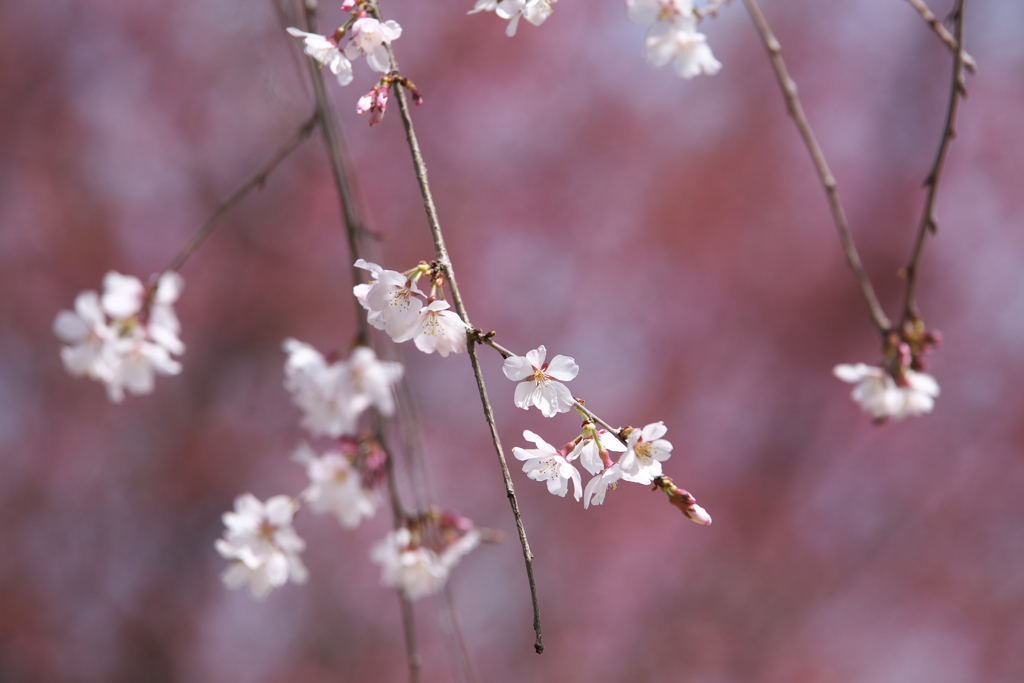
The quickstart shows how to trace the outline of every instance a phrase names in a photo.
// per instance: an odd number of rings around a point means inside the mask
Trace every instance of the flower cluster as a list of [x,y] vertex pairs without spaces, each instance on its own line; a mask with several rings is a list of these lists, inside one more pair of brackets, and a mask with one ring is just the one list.
[[940,393],[939,385],[933,377],[925,373],[903,368],[899,373],[899,380],[883,368],[870,366],[863,363],[837,365],[832,372],[837,378],[856,385],[851,393],[852,399],[878,423],[890,418],[898,420],[908,416],[917,416],[930,412],[934,406],[934,400]]
[[236,499],[234,512],[228,512],[221,516],[226,528],[224,537],[215,542],[216,551],[232,562],[221,577],[227,587],[235,589],[247,584],[253,597],[263,600],[272,588],[284,585],[289,579],[294,583],[305,583],[308,573],[299,556],[306,544],[294,531],[292,522],[298,504],[287,496],[279,495],[262,502],[248,492]]
[[[435,293],[440,290],[442,277],[424,262],[406,274],[389,270],[359,258],[354,265],[370,272],[372,280],[368,283],[355,286],[353,291],[362,307],[368,311],[368,321],[373,327],[385,331],[396,343],[413,340],[416,347],[425,353],[437,352],[442,356],[466,351],[467,327],[446,301],[435,297]],[[431,273],[431,294],[428,298],[416,285],[417,279]]]
[[61,348],[61,356],[66,369],[73,375],[84,376],[103,382],[106,386],[108,397],[113,403],[122,401],[126,392],[138,395],[152,392],[155,374],[179,374],[182,366],[171,356],[183,354],[185,347],[180,338],[180,324],[172,308],[183,287],[183,279],[176,273],[164,273],[148,291],[137,278],[111,271],[105,277],[102,297],[96,291],[84,291],[77,296],[74,311],[60,311],[55,320],[53,328],[56,335],[69,345]]
[[713,75],[719,71],[722,65],[715,59],[704,35],[697,30],[698,19],[692,0],[627,0],[627,7],[630,20],[636,23],[653,23],[648,30],[645,42],[647,60],[655,67],[659,68],[673,62],[677,74],[684,79],[689,79],[702,73]]
[[506,33],[510,37],[515,35],[520,18],[524,18],[533,25],[538,26],[544,22],[553,12],[551,5],[558,0],[477,0],[473,9],[467,13],[471,14],[483,11],[493,11],[501,18],[509,22]]
[[[530,430],[524,431],[524,438],[537,447],[532,449],[513,447],[513,455],[524,463],[523,468],[531,480],[546,481],[550,493],[565,497],[571,480],[576,501],[583,498],[585,508],[602,504],[609,489],[615,489],[619,481],[662,486],[662,463],[671,457],[672,443],[662,438],[668,431],[662,422],[649,424],[642,429],[630,428],[621,430],[618,436],[598,428],[591,422],[587,422],[578,436],[558,450]],[[701,524],[711,524],[711,517],[691,498],[686,502],[689,507],[688,517]],[[581,474],[574,464],[577,460],[593,477],[581,492]],[[609,452],[621,453],[617,461],[613,461]]]
[[392,61],[386,46],[401,36],[402,27],[393,20],[382,22],[368,15],[363,7],[353,8],[351,18],[331,35],[324,35],[309,33],[293,27],[286,28],[289,34],[304,39],[304,52],[323,67],[327,67],[336,76],[340,86],[347,86],[353,79],[353,62],[361,56],[365,56],[367,64],[374,72],[387,73],[392,69]]
[[407,597],[413,600],[436,593],[444,586],[452,570],[462,558],[478,545],[482,536],[469,519],[449,513],[443,514],[433,510],[421,519],[408,521],[405,525],[389,533],[371,552],[371,558],[381,566],[381,584],[398,589]]
[[315,436],[337,437],[356,434],[358,417],[368,408],[374,406],[385,416],[393,415],[395,409],[392,388],[404,373],[400,363],[378,360],[372,348],[362,346],[356,347],[348,360],[328,363],[321,353],[308,344],[289,338],[282,344],[288,356],[285,366],[285,387],[291,393],[293,401],[303,414],[302,425]]

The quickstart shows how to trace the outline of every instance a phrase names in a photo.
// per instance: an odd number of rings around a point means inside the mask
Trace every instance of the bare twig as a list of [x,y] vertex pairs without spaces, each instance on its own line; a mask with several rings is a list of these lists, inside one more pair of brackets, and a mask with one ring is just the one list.
[[[915,240],[910,260],[904,271],[907,280],[902,323],[907,323],[918,315],[916,293],[919,267],[925,241],[929,233],[935,235],[937,228],[935,205],[939,182],[950,145],[956,134],[955,124],[960,101],[966,96],[964,71],[966,54],[963,50],[954,52],[953,74],[951,80],[949,102],[943,131],[936,157],[925,181],[927,192],[922,218]],[[957,44],[962,45],[963,11],[963,0],[958,0],[953,11]]]
[[164,270],[167,272],[178,271],[209,235],[220,218],[251,191],[262,187],[270,173],[309,135],[318,122],[318,117],[315,113],[293,133],[275,152],[268,160],[219,204],[207,221],[203,224]]
[[[952,35],[939,19],[933,14],[923,0],[907,0],[918,11],[921,16],[929,25],[938,37],[949,47],[951,51],[956,52],[961,43],[961,41]],[[974,73],[976,69],[976,60],[964,50],[960,49],[961,57],[964,67],[971,72]]]
[[[425,165],[415,132],[407,97],[402,86],[394,89],[414,167],[435,248],[435,257],[447,280],[456,311],[466,325],[472,328],[455,276],[453,267],[446,247],[437,212],[430,188]],[[539,655],[544,649],[538,599],[533,569],[533,555],[530,549],[507,462],[498,433],[475,346],[475,337],[467,331],[469,336],[468,351],[485,417],[500,465],[508,499],[513,513],[522,550],[528,578],[534,617],[535,650]],[[399,71],[392,49],[388,46],[394,72]],[[381,19],[379,8],[373,7],[376,18]]]
[[771,31],[758,5],[756,0],[744,0],[767,49],[788,109],[811,156],[820,179],[824,187],[827,199],[846,259],[857,280],[873,321],[883,337],[891,327],[891,323],[883,311],[863,266],[853,241],[845,214],[838,197],[836,181],[829,168],[800,103],[795,82],[788,73],[781,55],[781,46]]

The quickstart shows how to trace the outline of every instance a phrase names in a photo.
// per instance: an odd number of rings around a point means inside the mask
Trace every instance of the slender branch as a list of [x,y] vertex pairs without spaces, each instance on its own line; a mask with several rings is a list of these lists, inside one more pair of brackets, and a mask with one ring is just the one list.
[[846,259],[857,280],[873,321],[883,337],[891,327],[891,323],[883,311],[855,247],[846,217],[838,196],[836,182],[825,160],[823,152],[814,135],[797,95],[797,87],[787,70],[781,55],[781,46],[771,31],[758,5],[756,0],[744,0],[767,49],[788,109],[810,154],[826,194],[827,199]]
[[[935,206],[939,182],[950,145],[956,136],[956,118],[960,102],[966,95],[965,78],[964,73],[966,52],[955,50],[948,108],[939,147],[933,164],[924,183],[927,189],[923,213],[914,244],[910,260],[904,270],[907,281],[902,322],[906,323],[918,315],[916,295],[919,267],[927,235],[937,233],[937,222]],[[963,13],[963,0],[957,0],[953,13],[957,44],[962,45]]]
[[[397,86],[394,91],[399,107],[416,175],[434,244],[436,261],[443,271],[451,292],[456,311],[467,327],[472,328],[457,282],[451,260],[446,247],[437,212],[428,180],[426,167],[414,128],[408,101],[403,87]],[[533,622],[535,637],[534,648],[539,655],[544,649],[538,599],[533,569],[533,555],[530,549],[506,459],[496,425],[475,346],[475,336],[468,330],[468,351],[485,417],[500,465],[508,499],[513,513],[522,550],[528,578],[534,617]],[[388,44],[394,73],[399,71],[393,52]],[[374,6],[373,12],[380,21],[379,7]]]
[[319,121],[316,113],[304,123],[275,151],[273,155],[216,207],[213,213],[162,272],[178,271],[210,234],[220,218],[251,191],[262,187],[270,173],[308,136]]
[[[940,39],[949,47],[951,51],[956,52],[961,44],[961,41],[950,33],[940,20],[933,14],[923,0],[907,0],[920,13],[921,17],[925,20]],[[966,69],[973,73],[976,71],[976,60],[964,50],[961,49],[961,58]]]

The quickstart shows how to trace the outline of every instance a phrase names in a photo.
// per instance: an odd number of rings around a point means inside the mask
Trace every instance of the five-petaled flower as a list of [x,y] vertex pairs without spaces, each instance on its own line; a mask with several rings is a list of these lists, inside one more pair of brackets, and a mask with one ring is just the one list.
[[528,449],[517,447],[512,448],[515,457],[524,462],[523,470],[532,479],[538,481],[547,481],[548,491],[552,494],[565,497],[570,479],[574,485],[574,495],[577,501],[582,497],[580,472],[566,459],[566,452],[557,450],[534,432],[526,430],[522,433],[525,439],[534,443],[538,448]]
[[532,405],[537,406],[545,417],[552,417],[557,413],[569,411],[573,406],[574,400],[568,388],[558,380],[569,381],[576,377],[580,369],[571,356],[556,355],[550,362],[545,363],[546,347],[542,345],[528,352],[525,357],[511,356],[504,360],[503,371],[507,378],[513,381],[524,380],[516,388],[514,399],[515,405],[525,410]]
[[233,589],[248,584],[251,595],[262,600],[271,589],[283,585],[289,580],[295,583],[304,583],[309,575],[299,556],[306,546],[291,526],[296,504],[290,497],[283,495],[274,496],[264,503],[248,492],[235,500],[235,510],[224,514],[222,518],[226,528],[224,537],[215,542],[216,550],[232,563],[221,577],[227,588]]
[[350,459],[337,450],[332,450],[319,455],[307,444],[301,444],[293,455],[293,460],[305,466],[311,484],[302,494],[302,498],[308,501],[313,512],[320,514],[332,512],[343,527],[356,528],[362,519],[372,517],[376,510],[376,499],[372,492],[365,487],[359,472],[353,465]]
[[875,420],[880,422],[889,418],[900,419],[909,416],[917,416],[930,412],[934,406],[934,400],[940,393],[939,385],[931,375],[904,368],[900,370],[901,382],[897,382],[889,372],[882,368],[859,363],[837,365],[832,372],[839,379],[856,385],[851,393],[852,399]]
[[661,463],[671,457],[672,445],[669,441],[661,438],[667,431],[664,422],[659,422],[646,425],[642,430],[633,428],[627,438],[626,451],[619,461],[623,474],[622,478],[626,481],[643,484],[651,484],[655,477],[662,475],[662,468]]
[[674,61],[677,74],[684,79],[689,79],[702,73],[712,75],[718,72],[722,65],[714,57],[704,35],[697,31],[697,21],[692,0],[626,0],[630,20],[637,23],[655,22],[648,30],[645,42],[647,60],[655,67],[661,67]]

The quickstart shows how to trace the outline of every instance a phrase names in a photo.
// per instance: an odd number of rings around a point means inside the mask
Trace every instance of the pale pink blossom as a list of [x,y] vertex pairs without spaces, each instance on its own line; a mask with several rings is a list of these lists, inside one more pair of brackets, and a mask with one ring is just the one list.
[[594,439],[594,429],[588,429],[567,457],[568,461],[572,462],[578,458],[580,462],[587,471],[595,475],[604,469],[606,465],[601,455],[601,451],[625,452],[626,447],[617,437],[605,430],[596,430],[598,438]]
[[671,456],[672,444],[661,437],[668,432],[662,421],[646,425],[643,429],[633,429],[627,438],[626,451],[619,461],[623,474],[622,478],[626,481],[648,485],[652,483],[655,477],[662,476],[662,462],[666,460]]
[[419,350],[425,353],[437,352],[443,357],[453,352],[460,353],[466,351],[467,337],[467,326],[455,312],[449,310],[450,306],[446,301],[436,300],[420,309],[416,324],[404,334],[392,337],[396,343],[412,339]]
[[341,51],[335,41],[326,36],[305,32],[290,26],[287,31],[291,36],[303,38],[304,44],[304,52],[323,67],[327,67],[336,77],[341,86],[348,85],[353,79],[353,71],[351,62]]
[[616,463],[590,480],[587,485],[584,492],[584,508],[588,508],[590,504],[599,505],[603,503],[608,489],[615,489],[619,480],[622,479],[622,472],[620,464]]
[[401,36],[402,28],[397,22],[390,20],[383,23],[372,17],[363,17],[356,20],[351,26],[352,36],[345,48],[345,56],[350,60],[355,60],[361,55],[365,55],[369,66],[372,70],[383,73],[390,71],[392,67],[390,56],[385,46]]
[[574,494],[577,501],[581,499],[581,477],[579,472],[566,458],[564,452],[556,449],[532,431],[526,430],[522,433],[526,440],[534,443],[538,447],[533,449],[513,448],[513,454],[519,460],[524,461],[523,470],[534,481],[546,481],[549,493],[563,497],[566,495],[570,479],[574,485]]
[[319,455],[308,444],[301,444],[292,456],[295,461],[303,465],[310,480],[310,486],[305,489],[301,497],[308,502],[312,511],[318,514],[333,513],[341,525],[347,528],[356,528],[362,519],[372,517],[376,512],[377,498],[363,484],[359,471],[354,467],[350,459],[337,450],[331,450]]
[[525,410],[532,405],[537,406],[545,417],[552,417],[557,413],[570,411],[575,403],[570,390],[560,381],[569,381],[576,377],[580,369],[571,356],[556,355],[550,362],[545,363],[546,348],[542,345],[536,349],[528,352],[525,357],[511,356],[504,360],[503,371],[507,378],[513,381],[525,380],[516,387],[514,399],[515,405]]

